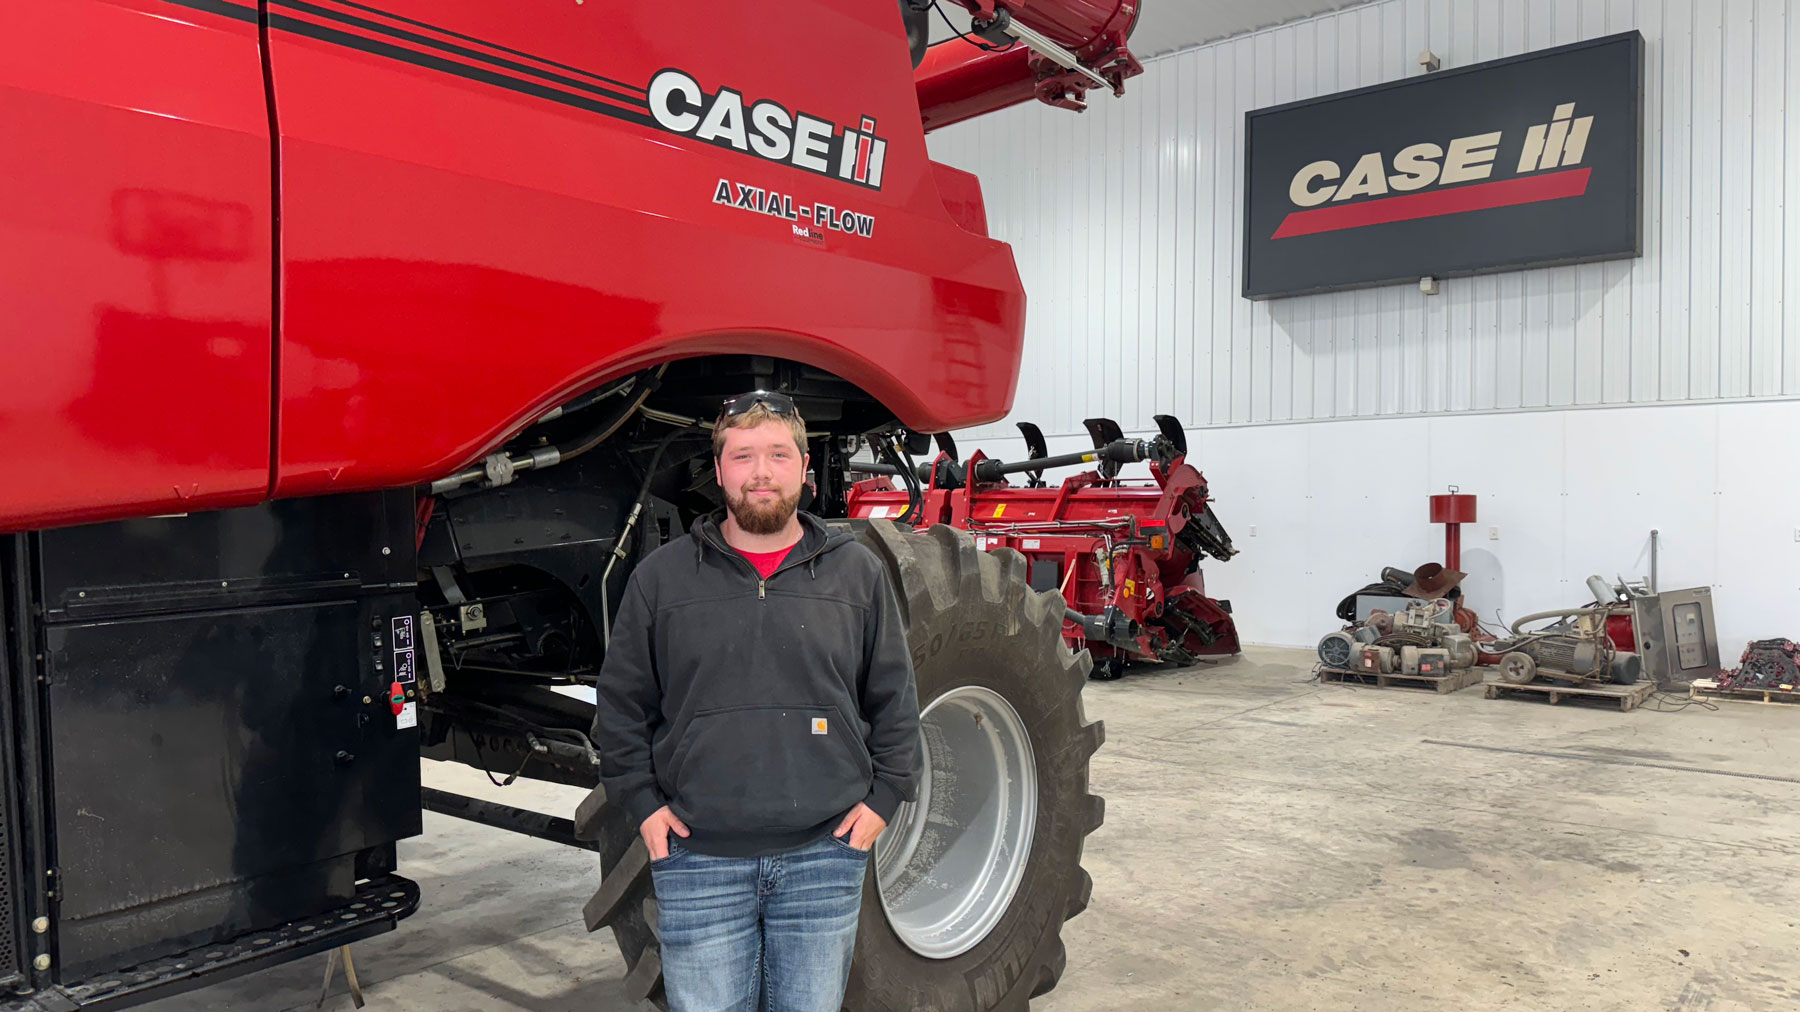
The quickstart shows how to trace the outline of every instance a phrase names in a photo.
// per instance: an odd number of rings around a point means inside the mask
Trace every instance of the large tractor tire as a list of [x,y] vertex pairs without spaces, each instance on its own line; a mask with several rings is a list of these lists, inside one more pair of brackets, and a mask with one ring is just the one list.
[[[864,897],[854,962],[844,1004],[847,1012],[1025,1012],[1031,999],[1054,988],[1066,964],[1061,925],[1087,907],[1093,883],[1080,864],[1085,839],[1103,821],[1103,800],[1087,792],[1089,759],[1104,740],[1103,725],[1086,721],[1080,695],[1091,667],[1087,653],[1071,654],[1062,641],[1063,602],[1056,593],[1030,590],[1023,556],[1010,550],[979,552],[968,534],[940,525],[923,534],[906,533],[886,521],[869,521],[856,535],[886,566],[897,590],[916,674],[928,768],[916,802],[904,805],[877,844]],[[576,814],[577,832],[600,843],[602,883],[584,910],[589,931],[610,926],[628,966],[627,993],[664,1008],[656,909],[646,848],[624,815],[596,789]]]

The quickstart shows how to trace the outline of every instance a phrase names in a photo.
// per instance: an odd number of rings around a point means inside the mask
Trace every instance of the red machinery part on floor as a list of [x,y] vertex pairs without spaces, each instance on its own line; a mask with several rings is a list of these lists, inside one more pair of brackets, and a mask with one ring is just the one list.
[[[1116,677],[1129,660],[1189,663],[1200,657],[1238,654],[1241,644],[1227,603],[1208,597],[1198,563],[1204,554],[1224,561],[1237,553],[1210,507],[1208,487],[1202,474],[1168,441],[1118,441],[1152,448],[1149,465],[1152,481],[1129,483],[1103,475],[1117,470],[1106,466],[1074,475],[1055,487],[1019,487],[1002,481],[960,480],[996,462],[977,451],[961,466],[946,452],[929,466],[917,528],[943,523],[972,533],[983,550],[1014,549],[1026,556],[1032,587],[1060,591],[1067,606],[1081,618],[1065,621],[1064,634],[1072,649],[1090,649],[1097,677]],[[901,518],[910,496],[885,475],[858,482],[849,495],[849,517],[857,519]],[[1099,437],[1089,461],[1100,457]]]

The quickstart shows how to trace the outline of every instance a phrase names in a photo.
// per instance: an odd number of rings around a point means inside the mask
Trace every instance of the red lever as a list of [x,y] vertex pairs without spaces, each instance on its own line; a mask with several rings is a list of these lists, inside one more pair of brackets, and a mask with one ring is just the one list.
[[390,688],[390,702],[393,713],[397,718],[405,706],[406,696],[404,688],[400,682],[394,681]]

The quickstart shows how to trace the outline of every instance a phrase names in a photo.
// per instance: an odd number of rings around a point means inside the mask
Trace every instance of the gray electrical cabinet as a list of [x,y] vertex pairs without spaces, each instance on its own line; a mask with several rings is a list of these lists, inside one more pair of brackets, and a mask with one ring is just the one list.
[[1700,678],[1717,678],[1720,671],[1720,656],[1710,588],[1700,587],[1668,591],[1633,599],[1634,628],[1644,673],[1660,688],[1665,689]]

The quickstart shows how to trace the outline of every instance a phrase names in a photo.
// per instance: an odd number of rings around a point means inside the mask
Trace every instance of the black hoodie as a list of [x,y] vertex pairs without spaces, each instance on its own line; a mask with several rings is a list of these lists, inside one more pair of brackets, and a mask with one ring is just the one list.
[[765,856],[823,839],[859,801],[890,822],[902,800],[911,800],[922,770],[916,691],[903,628],[887,574],[872,551],[802,512],[803,536],[768,580],[722,538],[717,514],[697,520],[689,534],[651,553],[634,571],[623,594],[600,675],[593,736],[601,751],[601,779],[609,799],[622,806],[635,827],[666,803],[692,832],[682,845],[695,852],[723,856]]

